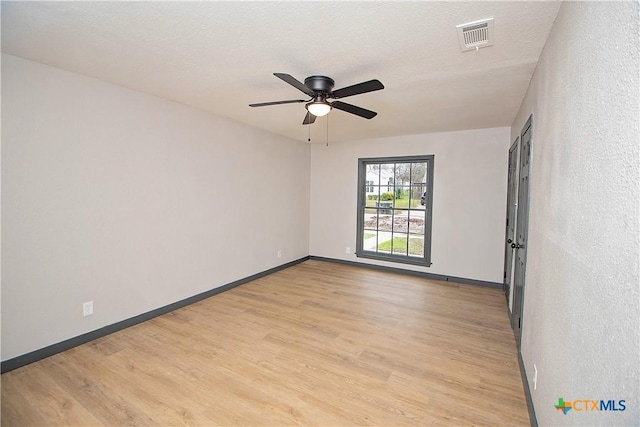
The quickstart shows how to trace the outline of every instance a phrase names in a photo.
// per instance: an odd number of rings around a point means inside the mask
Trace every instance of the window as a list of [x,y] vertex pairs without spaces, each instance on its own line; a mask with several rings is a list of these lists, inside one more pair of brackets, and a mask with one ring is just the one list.
[[434,155],[420,156],[358,159],[358,222],[356,252],[357,257],[377,259],[419,265],[430,266],[433,171]]

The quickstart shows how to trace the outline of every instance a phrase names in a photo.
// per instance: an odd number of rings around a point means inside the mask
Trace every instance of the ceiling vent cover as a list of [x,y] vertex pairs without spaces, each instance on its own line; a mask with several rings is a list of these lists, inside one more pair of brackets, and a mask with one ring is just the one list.
[[493,28],[494,18],[489,18],[487,19],[481,20],[459,25],[456,27],[458,32],[458,37],[461,51],[475,50],[493,45]]

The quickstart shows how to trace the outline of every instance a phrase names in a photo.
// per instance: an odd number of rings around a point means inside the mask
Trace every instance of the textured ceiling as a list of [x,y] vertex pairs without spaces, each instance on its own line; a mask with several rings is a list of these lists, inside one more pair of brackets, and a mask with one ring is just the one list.
[[[335,141],[510,125],[516,114],[560,5],[556,2],[166,2],[2,2],[2,51],[192,106],[298,140],[306,141],[308,128],[301,125],[305,112],[303,103],[250,109],[249,103],[306,98],[300,92],[271,74],[275,72],[289,73],[302,82],[305,77],[318,74],[333,77],[338,88],[377,78],[386,86],[384,90],[351,97],[344,101],[379,112],[371,121],[336,110],[329,114],[329,139]],[[490,17],[495,18],[495,45],[476,51],[460,52],[455,25]],[[319,118],[311,128],[313,140],[326,139],[327,118]]]

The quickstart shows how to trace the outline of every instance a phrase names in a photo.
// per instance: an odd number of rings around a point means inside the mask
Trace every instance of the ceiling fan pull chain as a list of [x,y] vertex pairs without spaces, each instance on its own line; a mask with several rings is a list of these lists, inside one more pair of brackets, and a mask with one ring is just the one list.
[[308,127],[308,142],[311,143],[310,132],[311,128],[311,124],[309,124]]
[[330,146],[329,145],[329,117],[327,114],[326,119],[327,126],[326,133],[326,147]]

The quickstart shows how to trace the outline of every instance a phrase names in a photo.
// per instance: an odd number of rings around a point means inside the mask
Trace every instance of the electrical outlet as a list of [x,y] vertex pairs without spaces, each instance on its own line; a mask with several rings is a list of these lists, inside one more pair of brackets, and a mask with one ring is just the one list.
[[350,247],[346,247],[345,249],[345,253],[348,254],[352,253],[351,252],[351,248]]
[[536,365],[534,364],[533,366],[534,370],[533,385],[533,389],[536,390],[537,386],[537,379],[538,373]]
[[278,250],[277,253],[277,258],[281,258],[282,256],[282,250]]
[[91,301],[83,303],[83,316],[88,316],[93,315],[93,301]]

